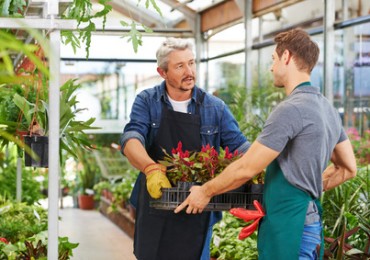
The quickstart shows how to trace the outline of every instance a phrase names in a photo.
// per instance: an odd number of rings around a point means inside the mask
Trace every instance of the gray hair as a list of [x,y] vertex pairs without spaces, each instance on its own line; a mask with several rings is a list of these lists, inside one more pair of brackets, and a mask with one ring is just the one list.
[[188,49],[192,51],[193,51],[193,47],[192,43],[187,41],[187,40],[179,38],[175,38],[171,37],[172,38],[167,38],[161,45],[157,51],[156,53],[157,63],[158,67],[166,71],[168,70],[168,57],[171,52],[175,50],[184,50]]

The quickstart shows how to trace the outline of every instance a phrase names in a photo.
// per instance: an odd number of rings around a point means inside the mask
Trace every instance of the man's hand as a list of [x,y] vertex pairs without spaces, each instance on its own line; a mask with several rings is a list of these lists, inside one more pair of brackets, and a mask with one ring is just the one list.
[[145,167],[144,172],[146,176],[147,184],[147,189],[149,193],[149,194],[152,198],[156,199],[160,198],[162,194],[161,189],[162,188],[171,188],[171,184],[166,176],[166,167],[160,164],[154,163]]
[[187,197],[185,201],[176,208],[174,212],[177,213],[181,211],[187,206],[186,213],[190,214],[192,213],[193,214],[202,213],[203,209],[206,207],[209,202],[211,198],[211,197],[207,195],[205,191],[204,186],[197,186],[195,185],[191,187],[189,196]]

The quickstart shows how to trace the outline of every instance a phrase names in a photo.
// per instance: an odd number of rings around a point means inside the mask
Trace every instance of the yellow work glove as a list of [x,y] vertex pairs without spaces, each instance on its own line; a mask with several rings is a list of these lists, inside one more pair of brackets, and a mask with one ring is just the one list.
[[166,166],[160,164],[154,163],[145,167],[144,172],[146,176],[147,184],[147,189],[149,193],[149,194],[152,198],[156,199],[160,198],[162,194],[161,189],[162,188],[171,188],[171,184],[166,176]]

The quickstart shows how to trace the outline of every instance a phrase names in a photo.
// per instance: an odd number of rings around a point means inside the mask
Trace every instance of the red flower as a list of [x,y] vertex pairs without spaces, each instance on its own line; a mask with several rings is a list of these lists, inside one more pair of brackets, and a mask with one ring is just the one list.
[[7,244],[9,243],[6,238],[0,237],[0,242]]

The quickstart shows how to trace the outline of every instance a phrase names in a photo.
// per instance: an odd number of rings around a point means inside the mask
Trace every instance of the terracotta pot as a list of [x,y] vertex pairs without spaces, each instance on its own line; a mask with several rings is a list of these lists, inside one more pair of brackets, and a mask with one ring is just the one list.
[[90,210],[94,209],[94,195],[90,195],[80,194],[78,196],[78,200],[79,208],[85,210]]

